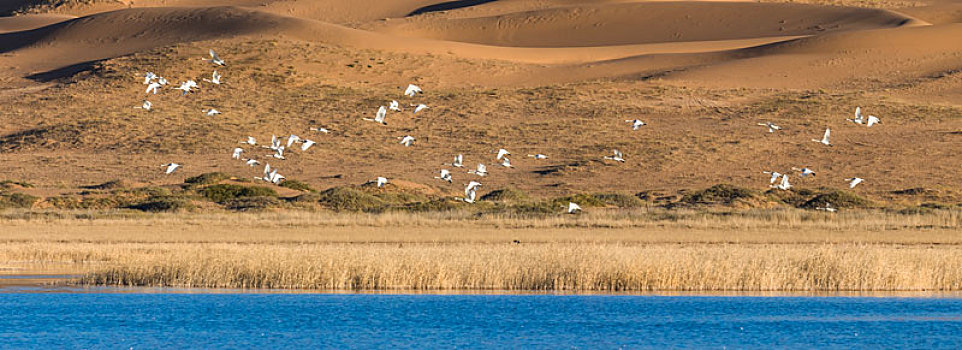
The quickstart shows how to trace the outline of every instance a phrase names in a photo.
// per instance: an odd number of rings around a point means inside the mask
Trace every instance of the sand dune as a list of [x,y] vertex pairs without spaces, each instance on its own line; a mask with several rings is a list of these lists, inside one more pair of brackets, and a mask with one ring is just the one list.
[[654,2],[568,7],[477,18],[449,19],[441,17],[412,17],[407,20],[384,22],[376,31],[398,35],[501,46],[528,47],[579,47],[744,39],[749,38],[812,35],[840,31],[861,30],[894,27],[917,23],[911,18],[884,10],[849,8],[839,8],[786,4],[764,4],[733,2]]
[[[0,170],[14,177],[75,183],[109,180],[126,171],[137,182],[173,183],[154,167],[176,156],[189,165],[183,175],[219,170],[245,174],[250,170],[210,151],[235,147],[239,136],[289,133],[322,123],[339,131],[316,147],[317,158],[292,156],[284,165],[289,176],[321,187],[358,183],[382,175],[423,184],[435,181],[423,165],[448,160],[451,146],[477,157],[504,143],[521,152],[551,152],[551,162],[519,163],[515,172],[484,179],[487,187],[512,186],[538,193],[564,193],[593,190],[687,189],[720,182],[749,183],[766,167],[814,166],[834,180],[859,174],[881,191],[917,186],[958,185],[958,166],[941,161],[956,151],[959,121],[925,124],[928,115],[956,115],[962,99],[957,86],[962,65],[962,31],[957,0],[926,2],[917,7],[876,9],[756,2],[661,2],[626,0],[504,0],[498,1],[378,0],[148,0],[121,2],[108,0],[40,8],[41,14],[0,18],[0,100],[0,144],[5,152]],[[212,66],[198,59],[213,47],[228,59],[225,87],[204,90],[192,99],[169,93],[153,97],[158,113],[133,114],[144,95],[138,82],[124,80],[151,68],[175,80],[208,76]],[[378,129],[360,120],[386,100],[401,98],[396,90],[413,81],[427,88],[431,117],[393,116],[391,127]],[[861,128],[843,122],[855,103],[877,110],[892,128]],[[817,149],[807,141],[828,125],[838,129],[839,144],[848,142],[849,148]],[[783,139],[747,127],[768,118],[787,124]],[[617,166],[598,161],[615,146],[639,162]],[[653,130],[632,133],[624,129],[624,118],[650,119]],[[396,137],[409,132],[419,138],[418,147],[396,152]],[[196,112],[215,104],[226,113],[221,120],[198,119]],[[893,151],[906,142],[921,145],[918,149]]]
[[833,34],[800,39],[732,52],[730,58],[721,63],[688,69],[683,72],[669,74],[670,78],[712,86],[723,86],[811,88],[845,86],[851,87],[883,84],[896,85],[943,73],[962,69],[962,24],[941,25]]
[[75,18],[75,16],[54,14],[41,14],[39,15],[27,15],[11,17],[0,17],[0,34],[5,33],[31,30],[69,20]]

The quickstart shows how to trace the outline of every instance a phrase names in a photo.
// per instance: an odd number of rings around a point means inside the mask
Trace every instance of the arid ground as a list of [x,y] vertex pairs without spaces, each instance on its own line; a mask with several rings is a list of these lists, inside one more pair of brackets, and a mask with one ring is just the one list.
[[[904,271],[958,263],[958,225],[962,187],[962,0],[653,1],[615,0],[352,0],[15,0],[0,5],[0,147],[0,209],[29,223],[0,225],[5,254],[24,248],[25,232],[64,233],[64,240],[40,241],[64,250],[112,231],[139,243],[142,223],[162,217],[188,236],[204,241],[214,221],[176,222],[194,215],[213,215],[234,226],[216,232],[244,232],[245,215],[334,215],[340,220],[389,220],[396,215],[424,216],[396,226],[401,237],[416,237],[424,223],[445,219],[466,231],[432,236],[475,234],[474,221],[520,220],[549,231],[580,221],[578,235],[596,235],[617,215],[675,223],[681,211],[720,217],[764,212],[761,222],[801,216],[804,223],[837,219],[902,223],[896,231],[910,237],[925,234],[911,249],[938,249],[932,260],[898,255]],[[85,278],[96,283],[325,288],[382,288],[377,284],[222,283],[221,276],[193,284],[162,274],[132,282],[99,270]],[[643,255],[649,232],[632,224],[628,234],[601,247],[546,239],[550,256],[567,253],[550,249],[616,249],[624,257]],[[960,289],[960,275],[928,269],[932,279],[920,284],[893,277],[870,287],[844,282],[849,289]],[[597,282],[555,285],[497,282],[486,284],[443,282],[423,288],[620,289]],[[239,143],[251,135],[264,145],[274,136],[296,135],[317,142],[309,150],[288,149],[285,161],[269,157],[270,150]],[[789,229],[793,239],[770,241],[782,226],[761,223],[762,245],[787,244],[785,256],[810,252],[806,228]],[[631,279],[643,264],[626,257],[605,273],[626,273],[632,289],[685,289],[697,282],[649,283]],[[82,223],[86,216],[134,216],[135,226],[111,226],[80,232],[71,224],[50,225],[46,218]],[[673,234],[718,236],[739,231],[741,226],[695,227],[673,226]],[[863,244],[899,245],[900,237],[830,241],[827,249],[858,249]],[[751,245],[691,238],[706,249],[733,248],[750,263]],[[718,283],[707,289],[793,289],[796,282],[767,285]],[[153,72],[171,81],[156,94],[145,94],[144,73]],[[388,113],[386,126],[363,120],[396,99],[402,111]],[[289,180],[279,186],[257,180],[267,162]],[[482,182],[475,205],[456,201],[469,180]],[[792,189],[772,190],[766,170],[788,173]],[[845,224],[828,230],[842,236],[889,230]],[[397,258],[437,263],[458,252],[446,251]],[[851,123],[856,107],[882,121],[873,127]],[[335,228],[310,224],[303,235],[312,243]],[[167,266],[144,255],[132,254],[129,266]],[[251,168],[230,155],[235,146],[262,164]],[[562,208],[571,201],[586,208],[582,218],[566,217]],[[187,96],[171,88],[190,78],[201,86]],[[499,148],[510,149],[512,168],[502,167],[494,156]],[[862,257],[837,261],[879,267],[889,263]],[[282,252],[291,256],[339,256],[353,252]],[[434,178],[442,167],[455,173],[452,184]],[[212,48],[227,62],[223,67],[204,59]],[[466,172],[482,162],[490,174],[481,178]],[[390,288],[419,288],[418,282],[392,280]],[[625,153],[624,163],[602,159],[616,149]],[[832,129],[831,146],[816,143],[827,127]],[[422,87],[424,94],[403,96],[408,83]],[[224,77],[221,85],[205,82],[215,69]],[[449,166],[456,154],[464,154],[465,169]],[[378,177],[391,180],[384,189],[366,183]],[[173,162],[183,166],[168,176],[161,165]],[[235,238],[217,236],[216,244],[236,245]],[[803,177],[793,169],[808,167],[818,175]],[[409,135],[417,139],[409,148],[397,139]],[[796,289],[832,289],[813,282]],[[855,177],[865,181],[852,189],[845,179]],[[768,249],[758,256],[779,257],[781,251]],[[414,115],[412,106],[423,103],[431,107]],[[223,261],[250,259],[228,252]],[[765,122],[777,123],[782,129],[769,133]],[[648,124],[634,131],[626,119]],[[342,232],[347,242],[368,240]],[[657,243],[683,247],[692,240]],[[270,221],[258,217],[257,226],[270,227]],[[146,98],[153,110],[138,109]],[[802,254],[783,266],[797,266]],[[837,213],[815,211],[830,205]],[[207,117],[210,107],[223,113]]]

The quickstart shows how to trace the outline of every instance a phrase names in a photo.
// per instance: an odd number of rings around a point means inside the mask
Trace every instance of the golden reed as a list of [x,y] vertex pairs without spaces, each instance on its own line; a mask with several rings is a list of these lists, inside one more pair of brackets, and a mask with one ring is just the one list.
[[5,228],[0,236],[0,268],[5,264],[70,265],[84,276],[74,282],[91,285],[306,289],[319,290],[509,290],[560,291],[962,291],[962,231],[957,228],[957,213],[943,213],[932,216],[817,215],[809,218],[807,213],[761,213],[740,217],[695,216],[665,219],[639,219],[612,212],[609,216],[572,218],[529,219],[479,220],[416,216],[372,216],[264,213],[227,215],[151,216],[143,218],[34,219],[14,218],[2,219]]

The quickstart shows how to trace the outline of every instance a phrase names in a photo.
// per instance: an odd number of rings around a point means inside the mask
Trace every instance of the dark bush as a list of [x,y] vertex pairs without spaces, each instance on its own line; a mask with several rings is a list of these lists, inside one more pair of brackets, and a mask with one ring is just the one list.
[[30,195],[21,193],[9,193],[0,195],[0,209],[13,208],[30,208],[41,198],[34,196]]
[[192,177],[188,178],[184,181],[186,184],[197,185],[207,185],[216,184],[222,181],[230,179],[235,177],[228,174],[221,172],[211,172],[202,174]]
[[316,190],[308,185],[308,184],[300,181],[294,180],[286,180],[278,186],[300,191],[312,192],[316,192]]
[[180,198],[155,198],[144,202],[128,206],[127,208],[147,212],[175,212],[193,209],[195,206],[187,200]]
[[821,193],[810,199],[800,206],[802,207],[811,209],[829,204],[836,208],[868,208],[874,206],[874,202],[850,192],[838,190],[831,190],[831,191]]
[[484,201],[501,202],[518,202],[528,200],[529,196],[525,193],[515,188],[510,187],[508,188],[494,190],[480,197],[480,199]]
[[718,184],[706,189],[695,192],[684,196],[680,201],[689,204],[715,204],[713,203],[730,204],[741,199],[752,199],[757,196],[756,192],[747,188],[743,188],[728,184]]
[[387,208],[388,204],[383,200],[367,192],[353,188],[347,187],[335,187],[321,192],[319,200],[320,203],[334,210],[343,211],[341,210],[352,211],[379,212]]
[[276,208],[282,206],[283,202],[276,197],[268,196],[256,196],[254,197],[243,197],[230,200],[225,203],[225,208],[231,210],[243,211],[252,210],[260,210],[272,208]]
[[250,186],[246,186],[231,184],[217,184],[202,188],[199,192],[201,195],[212,201],[219,203],[224,203],[231,200],[243,197],[276,197],[277,195],[273,189],[265,187]]

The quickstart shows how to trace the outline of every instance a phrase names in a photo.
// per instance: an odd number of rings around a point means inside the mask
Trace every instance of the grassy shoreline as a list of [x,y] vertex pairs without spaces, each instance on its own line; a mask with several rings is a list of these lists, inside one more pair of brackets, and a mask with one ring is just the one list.
[[82,277],[70,283],[85,285],[259,289],[441,291],[466,290],[609,292],[696,291],[705,292],[752,291],[810,292],[829,291],[962,291],[962,236],[958,210],[909,215],[867,211],[850,211],[836,215],[798,210],[759,210],[718,213],[680,211],[669,217],[659,210],[607,210],[582,216],[465,218],[455,214],[286,212],[132,215],[127,212],[3,212],[0,216],[0,264],[29,264],[35,266],[74,266]]

